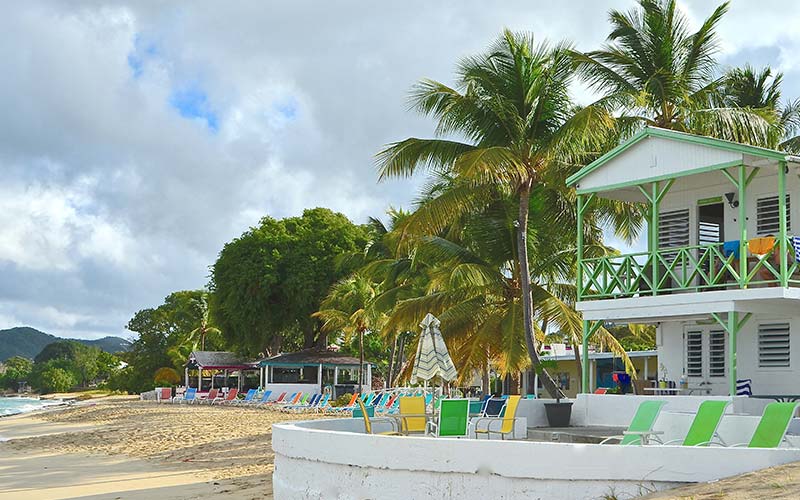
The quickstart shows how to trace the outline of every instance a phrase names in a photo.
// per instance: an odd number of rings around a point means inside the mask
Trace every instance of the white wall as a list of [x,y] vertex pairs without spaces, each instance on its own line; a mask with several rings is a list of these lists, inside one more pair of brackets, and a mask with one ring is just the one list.
[[[738,334],[737,341],[737,379],[752,379],[751,387],[754,395],[791,394],[800,394],[800,387],[797,382],[800,378],[800,317],[788,318],[769,315],[753,315]],[[759,368],[758,363],[758,323],[788,321],[790,325],[790,368]],[[685,370],[685,348],[683,334],[686,327],[696,323],[675,321],[661,323],[658,329],[657,338],[658,360],[667,368],[668,378],[677,382]],[[713,395],[727,395],[729,390],[729,380],[727,376],[723,378],[704,379],[711,384]],[[703,379],[689,379],[689,386],[697,386]],[[726,344],[726,373],[730,370]]]
[[388,500],[413,498],[508,499],[516,498],[589,499],[613,493],[623,498],[687,483],[711,481],[771,466],[800,460],[800,449],[763,449],[648,447],[621,447],[609,445],[434,438],[428,437],[394,437],[363,434],[363,423],[357,419],[336,419],[273,425],[273,449],[275,453],[273,496],[282,499],[343,499],[380,498]]
[[320,388],[318,384],[300,384],[296,383],[292,384],[288,383],[285,384],[271,383],[266,385],[261,389],[274,391],[270,399],[274,399],[283,392],[287,393],[286,397],[288,398],[292,393],[299,392],[307,393],[311,394],[320,393]]

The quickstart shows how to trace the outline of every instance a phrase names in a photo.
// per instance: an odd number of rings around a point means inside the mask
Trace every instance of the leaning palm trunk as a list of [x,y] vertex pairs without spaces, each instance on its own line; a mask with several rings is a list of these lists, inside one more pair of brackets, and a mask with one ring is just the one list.
[[580,393],[583,391],[582,385],[583,375],[582,376],[584,368],[588,371],[589,367],[582,367],[582,360],[579,348],[579,346],[573,343],[572,347],[576,363],[577,373],[577,392]]
[[551,397],[558,399],[565,397],[563,393],[557,386],[551,376],[542,366],[538,354],[533,325],[533,302],[531,290],[530,274],[528,264],[527,233],[531,185],[531,181],[527,180],[520,189],[518,228],[518,253],[520,281],[522,295],[523,315],[526,345],[531,361],[532,368],[539,376],[545,389]]
[[359,327],[359,393],[362,394],[363,392],[364,376],[364,329]]

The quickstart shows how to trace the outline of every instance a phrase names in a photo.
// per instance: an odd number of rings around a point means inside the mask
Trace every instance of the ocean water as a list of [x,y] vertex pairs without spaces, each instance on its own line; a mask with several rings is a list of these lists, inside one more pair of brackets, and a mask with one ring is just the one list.
[[12,397],[0,397],[0,417],[18,414],[32,411],[56,404],[60,404],[60,401],[41,401],[37,399]]

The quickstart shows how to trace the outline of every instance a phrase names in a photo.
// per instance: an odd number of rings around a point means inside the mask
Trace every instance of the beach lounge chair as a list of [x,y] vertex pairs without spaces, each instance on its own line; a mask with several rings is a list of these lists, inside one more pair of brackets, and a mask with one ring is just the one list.
[[197,388],[187,388],[185,394],[178,396],[173,397],[173,403],[177,402],[178,403],[184,403],[182,402],[190,403],[194,401],[196,396]]
[[425,398],[421,396],[408,396],[399,398],[399,409],[400,431],[406,434],[411,433],[424,433],[427,427],[426,408]]
[[357,401],[360,401],[359,394],[355,392],[352,396],[348,403],[344,406],[338,407],[331,407],[326,410],[327,413],[337,414],[340,413],[351,413],[354,408],[358,407]]
[[233,400],[230,404],[237,405],[247,404],[251,403],[257,392],[257,390],[255,389],[249,389],[247,393],[245,395],[244,399],[240,400]]
[[159,402],[172,401],[172,389],[170,388],[160,388],[158,392],[157,393],[157,401]]
[[428,433],[440,437],[464,437],[468,436],[469,421],[469,399],[443,399],[441,402],[439,416],[436,422],[432,421],[428,422]]
[[271,405],[276,404],[280,404],[285,400],[287,393],[288,392],[283,392],[279,394],[279,395],[276,399],[272,401],[268,401],[263,404],[269,404]]
[[317,412],[322,412],[326,411],[329,407],[330,394],[327,393],[322,396],[317,405],[312,409]]
[[758,425],[751,439],[748,443],[742,443],[731,445],[735,447],[762,448],[776,448],[780,446],[785,439],[788,428],[800,402],[773,402],[766,406]]
[[321,394],[313,394],[310,398],[306,404],[300,403],[296,405],[288,405],[280,410],[287,413],[296,413],[305,411],[314,407],[322,396]]
[[214,401],[219,398],[219,389],[211,389],[205,397],[201,398],[197,398],[197,403],[200,404],[206,403],[213,404]]
[[482,417],[500,417],[502,414],[507,402],[506,400],[498,398],[489,398],[483,408]]
[[272,394],[272,390],[267,390],[262,393],[261,397],[256,399],[254,398],[249,404],[252,406],[258,406],[263,405],[268,403],[270,398]]
[[218,398],[214,401],[211,402],[211,404],[219,403],[220,404],[230,404],[236,400],[238,395],[238,389],[232,387],[228,392],[225,398]]
[[706,446],[712,444],[716,444],[725,445],[724,441],[717,435],[717,430],[727,407],[730,405],[730,401],[707,400],[701,403],[685,438],[668,441],[662,444],[667,445],[679,443],[683,446]]
[[[357,399],[357,404],[364,422],[365,430],[365,434],[374,434],[372,427],[373,421],[386,421],[391,423],[394,429],[394,420],[390,418],[379,418],[370,417],[369,411],[360,398]],[[399,436],[403,434],[394,430],[392,431],[379,432],[378,435],[392,435]]]
[[666,402],[658,400],[645,401],[640,404],[630,423],[627,431],[621,436],[612,436],[603,440],[600,444],[604,444],[612,440],[620,440],[619,445],[637,445],[646,444],[651,439],[658,441],[657,435],[663,433],[661,432],[652,430],[653,426]]
[[[476,419],[473,425],[475,430],[476,438],[481,435],[486,435],[489,440],[492,434],[499,434],[503,441],[508,433],[513,437],[516,410],[517,410],[521,397],[517,395],[511,395],[507,400],[504,415],[501,417],[484,417]],[[477,426],[486,421],[486,427],[482,429]]]

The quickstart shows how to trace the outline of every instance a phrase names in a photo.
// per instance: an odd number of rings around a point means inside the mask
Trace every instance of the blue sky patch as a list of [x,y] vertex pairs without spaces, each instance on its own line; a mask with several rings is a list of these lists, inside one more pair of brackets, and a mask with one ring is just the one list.
[[142,76],[147,60],[158,56],[159,50],[155,42],[145,40],[141,34],[137,33],[133,38],[134,49],[127,57],[127,62],[132,72],[134,79],[137,79]]
[[287,120],[291,120],[295,118],[297,114],[298,110],[298,104],[295,98],[290,96],[284,99],[273,104],[273,109],[285,119]]
[[219,128],[219,120],[217,115],[211,110],[207,94],[198,84],[191,84],[187,86],[172,92],[169,99],[169,104],[179,112],[181,116],[190,119],[197,119],[204,120],[211,131],[217,132]]

